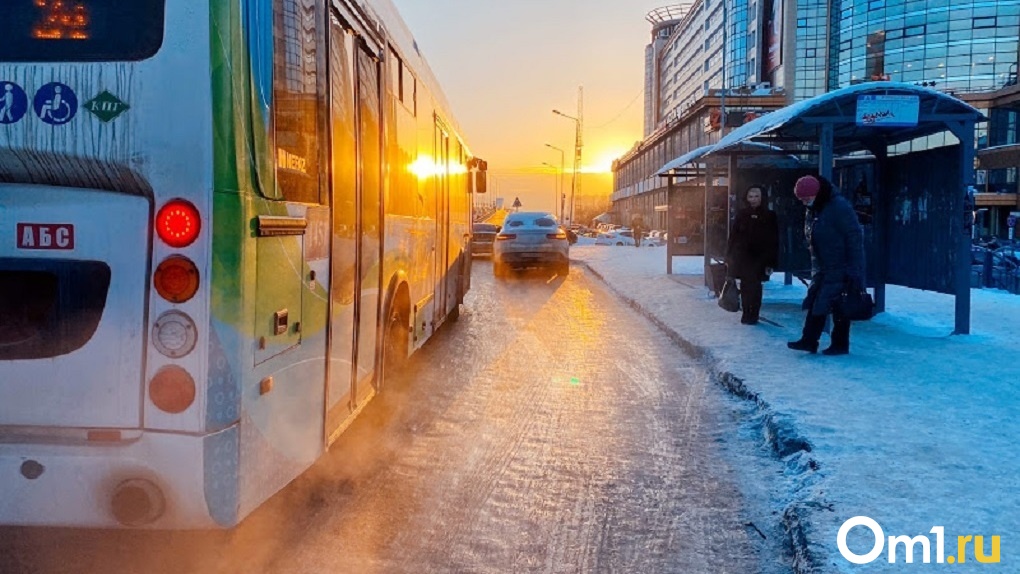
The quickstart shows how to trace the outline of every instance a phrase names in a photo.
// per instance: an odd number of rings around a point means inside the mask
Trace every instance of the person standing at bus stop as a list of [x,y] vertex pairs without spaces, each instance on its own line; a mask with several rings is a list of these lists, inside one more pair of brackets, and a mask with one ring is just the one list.
[[779,232],[777,218],[774,212],[769,210],[765,202],[764,191],[761,186],[753,185],[746,190],[745,195],[746,207],[737,212],[730,234],[726,257],[727,276],[739,279],[742,313],[741,324],[753,325],[758,323],[762,300],[762,282],[767,280],[778,261],[778,248]]
[[828,313],[834,317],[830,346],[822,352],[826,355],[844,355],[849,353],[850,320],[843,316],[836,303],[845,290],[864,290],[864,264],[863,231],[853,207],[842,196],[834,195],[831,183],[823,177],[804,176],[795,183],[794,194],[806,206],[805,235],[811,255],[812,267],[811,283],[801,308],[807,311],[801,339],[787,343],[789,349],[816,353]]

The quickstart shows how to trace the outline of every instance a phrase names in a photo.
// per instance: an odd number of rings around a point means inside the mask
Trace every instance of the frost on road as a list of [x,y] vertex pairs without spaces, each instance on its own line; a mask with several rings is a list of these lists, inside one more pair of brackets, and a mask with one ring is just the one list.
[[411,361],[412,381],[386,389],[321,462],[230,533],[133,533],[0,529],[0,572],[68,572],[423,573],[612,572],[754,573],[761,570],[761,540],[747,525],[748,520],[732,466],[720,453],[720,443],[738,432],[727,414],[734,409],[699,367],[632,310],[620,304],[578,268],[566,279],[536,273],[494,282],[488,262],[476,262],[473,287],[460,317]]

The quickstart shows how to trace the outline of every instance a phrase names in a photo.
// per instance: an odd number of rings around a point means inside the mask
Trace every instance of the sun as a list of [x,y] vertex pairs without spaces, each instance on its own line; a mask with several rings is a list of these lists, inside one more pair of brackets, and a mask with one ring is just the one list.
[[591,160],[583,162],[583,166],[581,170],[584,173],[612,173],[612,163],[617,159],[626,153],[626,149],[622,147],[612,147],[594,152]]

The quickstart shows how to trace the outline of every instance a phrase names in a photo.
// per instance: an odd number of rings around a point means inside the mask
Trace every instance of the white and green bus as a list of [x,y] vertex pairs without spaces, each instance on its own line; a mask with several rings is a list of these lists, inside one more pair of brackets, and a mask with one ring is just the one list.
[[485,163],[470,153],[416,44],[389,0],[5,0],[0,21],[0,524],[106,527],[192,528],[231,527],[317,460],[383,385],[385,368],[401,364],[446,322],[455,319],[469,284],[472,193],[484,192]]

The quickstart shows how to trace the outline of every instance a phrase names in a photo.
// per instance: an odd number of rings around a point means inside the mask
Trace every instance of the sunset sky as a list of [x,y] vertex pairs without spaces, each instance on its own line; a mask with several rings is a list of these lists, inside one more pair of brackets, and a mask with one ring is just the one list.
[[[547,142],[564,150],[567,169],[565,186],[569,192],[574,136],[574,121],[552,114],[552,108],[576,117],[578,85],[584,88],[584,141],[582,169],[608,171],[612,160],[631,148],[642,136],[644,97],[644,49],[650,39],[651,26],[644,17],[651,10],[671,3],[663,0],[393,0],[433,69],[473,152],[488,161],[498,195],[510,198],[519,196],[527,209],[552,209],[556,174],[542,163],[560,165],[560,153],[543,145]],[[584,191],[611,190],[611,178],[585,178]]]

